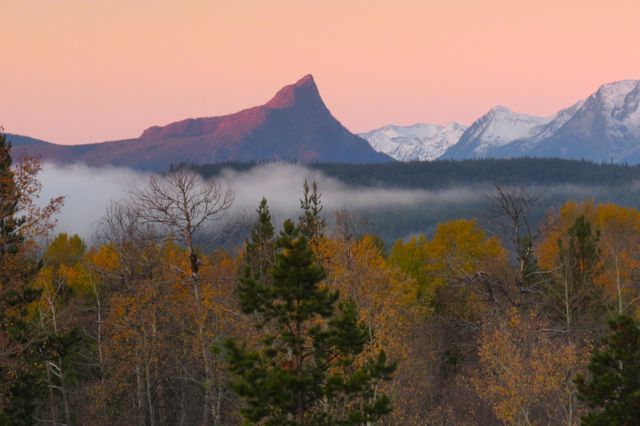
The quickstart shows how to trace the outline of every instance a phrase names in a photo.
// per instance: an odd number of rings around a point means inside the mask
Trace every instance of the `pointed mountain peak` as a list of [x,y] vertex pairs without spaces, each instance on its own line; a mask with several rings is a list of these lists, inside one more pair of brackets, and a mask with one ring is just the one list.
[[494,107],[484,115],[487,117],[493,117],[502,119],[503,118],[515,117],[534,118],[540,118],[538,117],[520,113],[513,110],[503,105],[499,105]]
[[281,108],[288,108],[296,105],[325,106],[321,98],[313,77],[311,74],[307,74],[296,82],[290,85],[288,85],[279,90],[276,94],[265,106],[276,109]]
[[620,80],[622,81],[617,81],[604,84],[599,87],[598,92],[614,91],[623,92],[629,92],[631,91],[640,85],[640,80]]
[[636,103],[640,96],[640,80],[623,80],[602,85],[590,98],[594,99],[606,110],[617,110],[621,108],[625,108],[629,102]]
[[475,122],[484,122],[492,120],[502,120],[517,121],[535,124],[541,124],[552,119],[552,117],[543,117],[516,112],[504,106],[499,105],[493,108]]
[[294,86],[298,86],[298,87],[306,85],[311,85],[315,86],[315,82],[313,77],[312,74],[308,74],[300,78],[295,84],[294,82]]
[[505,106],[499,105],[492,108],[483,115],[471,125],[478,125],[476,124],[484,125],[491,122],[498,120],[508,120],[521,115],[513,111]]
[[496,113],[509,114],[513,114],[513,111],[508,108],[508,107],[500,105],[498,105],[491,109],[489,112]]

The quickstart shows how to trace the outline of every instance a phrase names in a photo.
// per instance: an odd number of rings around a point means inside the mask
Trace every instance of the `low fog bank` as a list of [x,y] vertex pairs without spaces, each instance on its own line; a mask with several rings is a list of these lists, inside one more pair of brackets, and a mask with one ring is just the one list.
[[[228,216],[238,218],[251,217],[262,197],[268,200],[274,219],[281,221],[288,217],[298,217],[304,179],[317,182],[322,196],[322,201],[328,215],[341,208],[364,213],[371,210],[390,208],[408,208],[430,203],[448,205],[463,204],[479,200],[483,195],[466,188],[454,188],[442,191],[406,190],[395,190],[380,188],[362,188],[350,187],[335,179],[297,165],[269,164],[244,172],[226,170],[217,179],[228,182],[235,194],[235,200]],[[79,234],[88,239],[93,235],[98,221],[103,215],[109,202],[126,199],[132,186],[143,187],[150,175],[129,169],[112,167],[94,168],[82,165],[62,166],[46,163],[39,178],[43,184],[42,201],[62,194],[66,197],[65,204],[58,221],[57,231]]]
[[[258,203],[263,196],[267,198],[275,221],[280,222],[287,217],[297,217],[299,213],[299,202],[302,192],[302,184],[305,179],[317,182],[327,214],[343,209],[352,211],[366,219],[368,231],[378,233],[388,241],[419,232],[431,233],[438,222],[458,218],[478,218],[482,223],[487,213],[489,195],[494,189],[489,183],[432,190],[391,189],[380,187],[355,187],[349,186],[316,170],[311,170],[300,165],[280,164],[266,164],[246,171],[223,170],[217,178],[228,182],[237,196],[232,208],[228,213],[228,220],[239,220],[252,217]],[[84,238],[90,240],[95,233],[97,222],[103,215],[110,201],[126,199],[131,186],[143,186],[150,175],[129,169],[111,167],[93,168],[81,165],[63,166],[46,163],[39,178],[43,184],[42,201],[63,194],[66,198],[65,205],[60,215],[56,231],[80,234]],[[611,188],[577,185],[560,185],[531,188],[543,196],[544,209],[555,207],[568,199],[594,199],[598,201],[610,201],[633,206],[640,205],[640,185],[635,184],[625,188]]]
[[441,191],[390,189],[379,187],[351,187],[334,178],[329,177],[318,171],[311,170],[299,165],[283,164],[267,164],[244,172],[225,169],[218,178],[230,183],[236,195],[234,207],[236,211],[253,212],[263,196],[268,200],[272,213],[280,219],[299,215],[300,199],[302,195],[304,179],[317,182],[325,210],[329,213],[344,209],[357,212],[364,212],[376,209],[392,207],[399,208],[409,208],[428,203],[445,204],[462,204],[479,200],[483,196],[467,188],[452,188]]
[[60,195],[65,197],[64,206],[58,218],[56,232],[64,232],[81,235],[84,239],[89,239],[94,235],[97,223],[103,216],[109,203],[115,201],[127,198],[129,188],[133,185],[143,185],[150,175],[125,168],[107,167],[93,168],[83,165],[74,165],[62,166],[50,163],[45,163],[41,173],[38,177],[43,186],[40,198],[41,202]]

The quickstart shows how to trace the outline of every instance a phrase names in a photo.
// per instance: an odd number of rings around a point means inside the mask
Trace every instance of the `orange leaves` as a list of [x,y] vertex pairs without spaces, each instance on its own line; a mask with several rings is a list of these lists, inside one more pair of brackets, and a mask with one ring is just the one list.
[[95,249],[89,251],[86,257],[88,263],[98,269],[107,273],[113,273],[118,270],[119,263],[117,251],[110,245],[105,244]]
[[323,254],[324,264],[327,274],[327,285],[339,289],[342,298],[352,298],[358,307],[363,321],[370,327],[377,337],[375,345],[382,347],[395,359],[406,356],[406,341],[402,343],[410,334],[409,329],[415,316],[415,281],[387,262],[382,256],[376,241],[373,237],[366,236],[358,241],[348,241],[326,238],[320,241],[319,249]]
[[490,405],[498,419],[509,424],[530,423],[534,415],[539,419],[545,417],[550,424],[577,424],[579,418],[574,414],[576,410],[575,389],[573,383],[573,378],[577,370],[586,363],[587,351],[579,350],[577,346],[561,338],[554,339],[545,332],[547,325],[535,312],[522,313],[513,309],[506,319],[486,324],[483,329],[478,354],[481,368],[472,376],[470,382],[477,394]]
[[599,275],[594,279],[597,284],[602,285],[608,302],[613,305],[618,313],[633,311],[638,295],[633,285],[640,277],[640,212],[634,208],[628,208],[608,203],[595,204],[591,201],[581,203],[567,202],[551,220],[549,225],[546,229],[538,249],[539,263],[543,269],[552,270],[557,267],[558,257],[558,241],[566,239],[567,231],[573,224],[580,214],[584,214],[586,218],[600,234],[599,244],[600,254]]

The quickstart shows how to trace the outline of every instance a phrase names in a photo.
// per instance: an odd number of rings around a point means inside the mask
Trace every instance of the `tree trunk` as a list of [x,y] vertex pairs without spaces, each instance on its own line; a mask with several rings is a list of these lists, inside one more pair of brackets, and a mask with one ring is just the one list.
[[54,390],[54,386],[52,382],[51,371],[50,363],[47,360],[46,364],[46,372],[48,388],[49,401],[51,420],[54,426],[58,426],[57,417],[57,411],[55,401]]
[[63,402],[63,408],[64,408],[67,425],[71,425],[71,421],[70,408],[68,398],[68,394],[66,388],[63,371],[62,366],[62,362],[61,357],[58,357],[58,361],[59,365],[58,368],[58,372],[60,383],[60,388],[62,396]]
[[149,415],[149,422],[150,426],[156,426],[156,417],[154,403],[152,394],[153,386],[151,382],[151,377],[149,361],[147,354],[146,353],[144,357],[145,379],[145,387],[148,407]]
[[102,317],[101,304],[99,295],[96,284],[91,279],[91,284],[94,294],[96,302],[97,318],[96,345],[97,345],[98,359],[99,364],[100,378],[101,382],[105,381],[104,380],[104,358],[102,344]]
[[137,393],[136,391],[137,396],[138,416],[139,424],[142,426],[146,425],[144,410],[144,400],[143,381],[142,379],[139,365],[136,365],[135,370],[136,375]]

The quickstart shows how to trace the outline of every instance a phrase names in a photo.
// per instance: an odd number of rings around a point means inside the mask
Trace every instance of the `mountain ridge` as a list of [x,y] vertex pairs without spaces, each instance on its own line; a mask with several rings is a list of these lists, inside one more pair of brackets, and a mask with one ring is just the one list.
[[398,161],[431,161],[441,156],[452,144],[456,143],[466,127],[456,122],[452,122],[445,125],[418,123],[408,126],[388,125],[359,135],[370,143],[373,148],[390,156]]
[[73,146],[57,145],[24,136],[10,135],[14,140],[14,151],[20,155],[33,154],[61,163],[84,162],[90,165],[115,165],[154,170],[164,169],[178,162],[200,164],[230,161],[280,161],[365,163],[394,161],[430,161],[436,159],[454,159],[532,157],[551,157],[580,160],[640,163],[640,80],[624,80],[603,84],[591,95],[545,118],[515,112],[504,106],[495,106],[467,127],[455,122],[444,125],[420,123],[409,126],[389,125],[356,135],[348,131],[331,113],[323,101],[313,76],[308,74],[295,82],[283,87],[263,105],[247,108],[232,114],[209,117],[189,118],[164,125],[147,127],[137,138]]
[[108,165],[125,166],[149,170],[162,170],[173,164],[181,162],[197,164],[230,161],[277,160],[285,161],[366,163],[394,161],[389,157],[375,151],[365,140],[350,132],[332,115],[324,103],[312,75],[308,74],[297,81],[282,88],[265,104],[244,109],[235,113],[212,117],[191,118],[174,122],[163,126],[152,126],[144,130],[138,138],[81,145],[25,144],[18,140],[14,148],[15,152],[41,156],[45,159],[60,163],[82,162],[94,166]]
[[[640,80],[622,80],[601,85],[594,93],[546,118],[514,112],[507,107],[499,106],[493,108],[469,125],[456,142],[451,144],[437,159],[458,160],[480,158],[549,157],[580,160],[584,159],[597,162],[606,161],[640,163]],[[374,147],[402,161],[420,160],[419,154],[409,155],[388,149],[370,137],[371,132],[361,133]],[[399,127],[399,132],[407,128]]]

